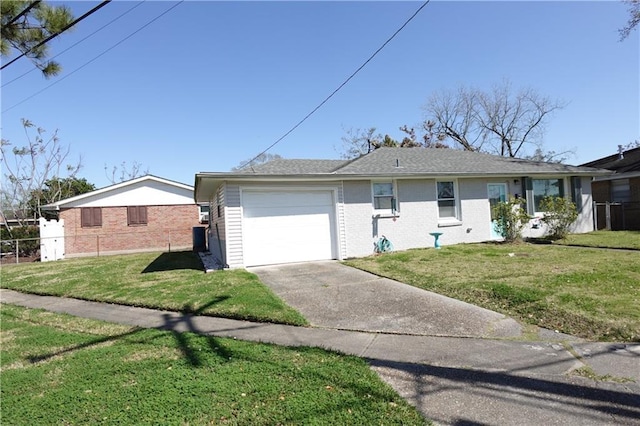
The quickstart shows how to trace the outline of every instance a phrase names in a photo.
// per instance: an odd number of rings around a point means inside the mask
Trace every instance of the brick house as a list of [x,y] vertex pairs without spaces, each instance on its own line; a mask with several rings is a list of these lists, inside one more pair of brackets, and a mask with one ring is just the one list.
[[621,146],[618,153],[583,164],[582,166],[606,169],[613,171],[611,175],[595,177],[592,186],[593,199],[596,204],[596,217],[598,229],[606,228],[608,223],[612,230],[640,230],[640,147],[625,150]]
[[147,251],[162,251],[192,249],[194,240],[194,227],[202,227],[206,217],[193,199],[193,187],[188,185],[149,175],[147,175],[43,206],[44,210],[57,213],[58,221],[50,222],[52,226],[57,224],[64,240],[64,257],[74,257]]

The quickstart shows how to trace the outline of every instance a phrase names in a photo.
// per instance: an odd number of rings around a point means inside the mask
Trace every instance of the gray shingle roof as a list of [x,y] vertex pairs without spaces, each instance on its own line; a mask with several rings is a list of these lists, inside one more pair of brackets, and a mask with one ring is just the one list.
[[459,176],[500,175],[581,174],[591,175],[606,174],[604,170],[553,163],[538,162],[514,158],[496,156],[482,153],[449,149],[407,148],[379,148],[354,160],[316,160],[294,159],[277,159],[249,168],[245,168],[236,173],[247,175],[308,175],[369,176],[420,175],[455,175]]
[[596,169],[553,163],[538,162],[514,158],[504,157],[475,152],[450,149],[406,148],[380,148],[355,160],[336,171],[336,174],[345,175],[351,174],[394,175],[410,174],[447,175],[520,174],[585,174],[603,172]]
[[238,172],[246,174],[252,173],[261,174],[273,174],[286,175],[291,174],[295,175],[304,174],[317,174],[332,173],[349,162],[348,160],[320,160],[298,159],[277,159],[251,167],[246,167]]
[[640,147],[630,149],[623,152],[622,159],[620,154],[616,154],[598,159],[584,164],[582,166],[595,167],[612,170],[619,174],[630,172],[640,171]]

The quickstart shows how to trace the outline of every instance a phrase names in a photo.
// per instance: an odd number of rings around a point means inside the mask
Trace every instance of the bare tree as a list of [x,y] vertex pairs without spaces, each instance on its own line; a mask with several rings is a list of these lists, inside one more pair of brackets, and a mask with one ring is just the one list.
[[236,166],[231,169],[231,171],[239,171],[245,168],[249,168],[253,166],[265,163],[269,161],[284,158],[278,154],[262,153],[256,157],[251,160],[245,160],[241,162]]
[[623,2],[628,5],[629,19],[626,26],[619,30],[620,37],[620,41],[625,40],[630,34],[638,25],[640,22],[640,0],[624,0]]
[[149,174],[149,168],[142,170],[143,165],[134,160],[130,168],[124,160],[119,166],[113,166],[110,171],[107,165],[104,166],[106,178],[113,184],[114,184],[139,177],[144,176]]
[[63,178],[63,173],[69,178],[74,178],[83,165],[80,157],[76,163],[66,163],[70,153],[70,147],[62,145],[57,135],[57,130],[47,137],[45,130],[36,126],[30,121],[22,118],[22,125],[25,132],[27,143],[22,146],[15,146],[10,141],[2,139],[0,145],[3,169],[2,207],[17,219],[20,225],[25,225],[27,220],[31,218],[36,219],[41,216],[41,200],[37,195],[43,191],[48,181],[55,178]]
[[341,156],[346,159],[352,159],[368,153],[375,149],[375,145],[382,142],[384,138],[380,133],[376,134],[376,130],[375,126],[367,129],[355,128],[345,129],[346,135],[342,137],[343,146],[344,150]]
[[429,118],[425,121],[424,128],[433,128],[438,135],[440,142],[448,138],[465,150],[472,151],[478,151],[482,149],[481,133],[478,129],[478,124],[476,118],[476,107],[478,94],[476,90],[460,86],[456,92],[445,90],[433,93],[429,98],[424,110]]
[[519,157],[524,155],[524,147],[531,145],[537,148],[541,147],[546,118],[555,111],[564,107],[564,104],[539,94],[531,88],[522,89],[513,94],[510,82],[506,81],[501,85],[496,85],[491,92],[478,92],[475,117],[482,133],[483,140],[492,145],[494,152],[502,156]]
[[428,118],[425,122],[433,121],[438,134],[465,150],[486,152],[511,157],[526,157],[529,146],[535,151],[541,149],[545,123],[553,112],[564,107],[563,103],[541,95],[532,89],[528,88],[513,92],[510,82],[505,80],[501,85],[496,85],[492,90],[487,92],[462,86],[455,92],[445,91],[437,92],[430,97],[426,105],[425,110]]

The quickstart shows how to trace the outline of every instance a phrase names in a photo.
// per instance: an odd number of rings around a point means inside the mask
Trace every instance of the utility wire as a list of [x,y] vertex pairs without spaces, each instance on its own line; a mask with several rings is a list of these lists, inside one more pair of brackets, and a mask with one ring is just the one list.
[[28,6],[21,12],[13,18],[6,24],[7,26],[12,24],[30,11],[30,10],[41,2],[41,0],[37,0],[33,2]]
[[[138,3],[109,22],[104,25],[85,37],[48,59],[52,60],[60,56],[79,44],[83,42],[97,33],[132,11],[136,8],[143,4],[145,0],[143,0]],[[35,67],[30,70],[1,85],[0,87],[4,87],[12,83],[39,68]]]
[[390,36],[373,54],[327,97],[310,112],[283,135],[264,150],[247,162],[250,165],[258,158],[264,154],[284,139],[302,124],[318,110],[338,92],[376,56],[379,52],[401,32],[430,1],[431,0],[427,0]]
[[36,45],[32,47],[28,50],[15,58],[9,62],[1,66],[0,70],[4,69],[21,58],[59,35],[92,14],[113,0],[105,0],[97,6],[93,8],[89,11],[66,26],[59,31],[51,35]]
[[96,60],[136,34],[160,18],[185,1],[186,0],[182,0],[177,3],[154,18],[141,27],[124,38],[95,57],[63,77],[62,77],[39,91],[8,108],[2,111],[2,114],[16,107],[38,95],[58,83],[69,77],[78,71]]

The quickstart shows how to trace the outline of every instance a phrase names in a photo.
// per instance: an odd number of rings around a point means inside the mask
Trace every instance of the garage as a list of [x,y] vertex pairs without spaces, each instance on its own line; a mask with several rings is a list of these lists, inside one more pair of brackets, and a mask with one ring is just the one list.
[[330,190],[288,190],[284,191],[242,190],[242,225],[244,265],[249,266],[332,259],[337,259],[334,193]]

